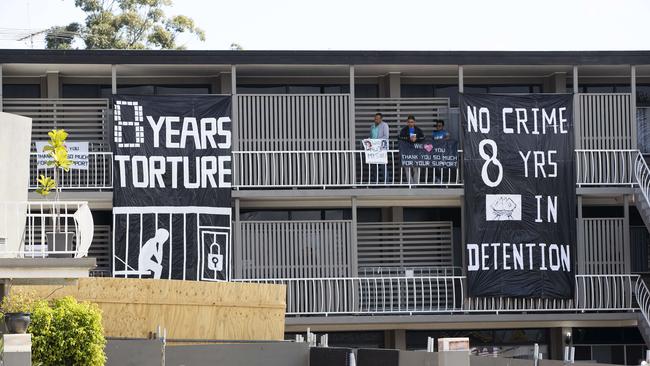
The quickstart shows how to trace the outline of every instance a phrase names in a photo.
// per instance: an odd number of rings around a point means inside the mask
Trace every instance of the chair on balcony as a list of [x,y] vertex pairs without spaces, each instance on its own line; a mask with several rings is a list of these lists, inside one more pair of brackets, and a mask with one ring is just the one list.
[[77,246],[75,256],[77,258],[86,257],[92,242],[94,233],[94,221],[90,210],[87,204],[83,204],[76,211],[73,216],[77,230]]

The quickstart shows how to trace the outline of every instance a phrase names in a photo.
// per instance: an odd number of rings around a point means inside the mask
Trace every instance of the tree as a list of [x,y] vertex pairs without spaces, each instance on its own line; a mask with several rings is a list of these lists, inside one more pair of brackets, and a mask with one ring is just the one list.
[[75,0],[75,5],[83,10],[86,14],[85,24],[73,23],[66,26],[60,26],[52,27],[46,35],[46,49],[66,49],[71,47],[73,40],[77,37],[83,41],[87,49],[178,49],[183,47],[176,44],[178,34],[184,33],[192,34],[198,37],[202,42],[206,39],[203,31],[195,25],[192,19],[183,15],[167,16],[162,8],[173,5],[171,0]]

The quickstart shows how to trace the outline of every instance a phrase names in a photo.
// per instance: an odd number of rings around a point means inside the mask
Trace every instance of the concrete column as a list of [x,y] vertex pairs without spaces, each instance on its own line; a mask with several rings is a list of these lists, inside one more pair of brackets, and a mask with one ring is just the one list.
[[117,65],[113,64],[112,66],[111,64],[111,93],[114,94],[112,95],[117,94]]
[[59,71],[46,71],[47,94],[47,98],[54,99],[59,98]]
[[31,351],[32,345],[31,338],[31,334],[4,334],[2,337],[2,343],[0,346],[2,349],[2,358],[4,366],[31,366]]
[[393,98],[401,98],[401,72],[391,72],[387,74],[388,86],[387,90],[388,92],[388,97]]
[[552,75],[552,79],[553,89],[555,93],[566,93],[566,73],[564,72],[557,72]]
[[233,81],[232,77],[232,73],[220,73],[219,76],[220,91],[215,91],[215,93],[226,94],[233,94],[233,90],[232,85]]
[[394,330],[394,340],[395,344],[394,345],[394,349],[402,350],[406,350],[406,334],[405,330],[401,329],[396,329],[398,330]]
[[579,66],[575,65],[573,67],[573,93],[576,94],[577,94],[579,90],[578,81],[578,67]]
[[459,92],[462,93],[464,92],[464,70],[462,65],[459,65],[458,68],[458,84]]

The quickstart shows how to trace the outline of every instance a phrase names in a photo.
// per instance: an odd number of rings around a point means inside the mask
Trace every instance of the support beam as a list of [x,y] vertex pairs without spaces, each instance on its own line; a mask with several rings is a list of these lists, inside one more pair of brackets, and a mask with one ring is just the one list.
[[117,94],[117,65],[113,64],[111,66],[111,93],[114,94],[112,95]]
[[463,93],[464,91],[464,69],[462,65],[459,65],[458,68],[458,88],[460,93]]
[[579,66],[575,65],[573,67],[572,77],[573,75],[573,93],[576,94],[579,92],[578,79],[578,67]]

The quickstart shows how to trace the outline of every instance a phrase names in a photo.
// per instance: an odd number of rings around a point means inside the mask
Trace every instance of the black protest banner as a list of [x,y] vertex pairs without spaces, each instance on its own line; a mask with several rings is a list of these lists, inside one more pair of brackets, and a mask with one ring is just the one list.
[[469,295],[473,297],[503,296],[507,297],[572,298],[574,289],[574,245],[576,241],[574,141],[572,96],[563,94],[529,95],[516,96],[504,95],[465,95],[460,98],[464,139],[464,174],[466,231],[465,248]]
[[420,143],[415,143],[403,141],[399,141],[399,148],[401,164],[403,167],[442,168],[456,168],[458,159],[458,143],[454,140],[434,140],[426,139]]
[[192,280],[225,280],[229,278],[229,261],[231,230],[231,98],[226,96],[134,96],[118,95],[113,98],[114,115],[112,148],[114,153],[113,252],[114,276]]

